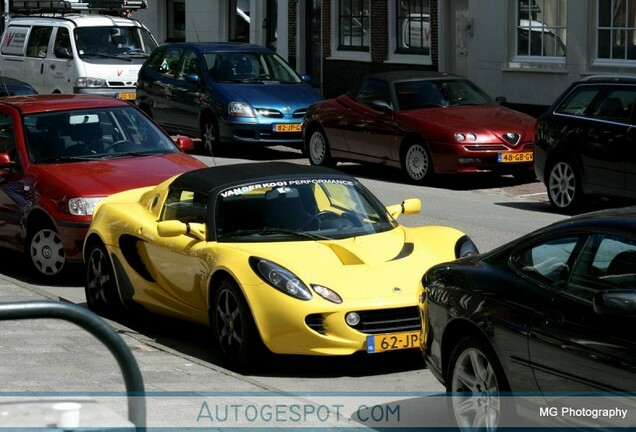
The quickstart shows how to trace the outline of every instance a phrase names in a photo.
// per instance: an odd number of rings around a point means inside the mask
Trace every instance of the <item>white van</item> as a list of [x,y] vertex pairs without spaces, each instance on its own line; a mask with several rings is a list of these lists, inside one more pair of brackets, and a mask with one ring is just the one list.
[[13,16],[8,22],[0,47],[0,75],[23,80],[30,84],[40,93],[87,93],[111,96],[126,100],[134,100],[138,71],[147,57],[158,45],[154,37],[146,27],[136,20],[117,16],[72,12],[73,13],[20,16]]

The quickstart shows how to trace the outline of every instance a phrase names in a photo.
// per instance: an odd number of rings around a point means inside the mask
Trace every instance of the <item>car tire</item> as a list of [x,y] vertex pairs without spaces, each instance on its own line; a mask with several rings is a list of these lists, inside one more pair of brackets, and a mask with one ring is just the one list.
[[217,154],[221,148],[220,143],[220,138],[219,134],[218,125],[215,119],[211,116],[206,116],[201,122],[200,129],[201,139],[201,143],[203,147],[203,150],[212,156],[217,156]]
[[232,368],[244,370],[254,365],[262,344],[249,308],[245,299],[236,283],[229,278],[223,278],[217,287],[210,312],[210,321],[214,344],[222,358],[223,363]]
[[59,276],[66,266],[67,261],[63,246],[62,240],[56,230],[50,225],[46,225],[42,224],[30,229],[26,240],[26,254],[29,265],[34,271],[38,278],[43,279],[53,279]]
[[106,248],[102,243],[93,242],[88,248],[85,270],[85,296],[89,310],[101,315],[114,317],[122,315],[125,309],[124,305],[120,297],[113,267]]
[[402,165],[404,173],[411,183],[421,185],[427,183],[434,176],[434,170],[432,158],[428,149],[424,143],[409,143],[404,149],[402,159]]
[[305,146],[308,158],[311,165],[333,167],[335,164],[331,156],[331,151],[328,140],[323,130],[317,127],[310,130],[307,141]]
[[584,199],[583,195],[581,179],[576,166],[571,160],[565,159],[551,164],[548,173],[546,184],[548,197],[551,204],[560,211],[567,213],[572,213],[580,208]]
[[498,424],[502,424],[503,417],[510,414],[509,397],[501,394],[511,391],[500,362],[491,346],[477,337],[473,336],[461,338],[451,354],[446,382],[450,410],[461,430],[495,430]]

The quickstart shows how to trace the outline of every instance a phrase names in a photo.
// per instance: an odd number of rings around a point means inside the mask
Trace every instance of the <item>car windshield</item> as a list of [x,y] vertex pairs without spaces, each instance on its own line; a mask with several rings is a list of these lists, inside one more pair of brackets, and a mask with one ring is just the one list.
[[145,28],[139,27],[128,27],[112,26],[110,27],[80,27],[75,30],[75,36],[79,55],[81,58],[100,57],[118,57],[134,56],[146,57],[158,46],[151,35]]
[[274,53],[260,52],[228,52],[226,53],[205,53],[204,56],[207,68],[215,81],[222,82],[245,83],[243,82],[258,83],[278,82],[283,83],[300,83],[301,79],[298,75],[281,57]]
[[53,163],[121,157],[128,157],[172,153],[180,151],[174,142],[134,107],[97,108],[62,112],[51,112],[26,115],[24,119],[29,159],[31,163]]
[[376,233],[390,230],[396,227],[397,223],[388,213],[386,208],[365,188],[359,183],[346,179],[297,179],[246,185],[225,190],[219,194],[216,209],[216,236],[219,241],[228,242],[281,241],[300,240],[339,239]]
[[399,82],[395,83],[395,89],[397,97],[399,110],[403,111],[408,110],[434,107],[494,105],[495,101],[482,90],[470,81],[454,79],[452,80],[419,80]]

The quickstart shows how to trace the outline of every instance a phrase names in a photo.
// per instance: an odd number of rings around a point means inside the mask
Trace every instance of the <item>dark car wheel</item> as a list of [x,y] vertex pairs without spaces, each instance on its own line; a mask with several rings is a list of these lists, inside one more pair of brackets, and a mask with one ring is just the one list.
[[227,365],[242,369],[248,367],[255,359],[261,344],[249,307],[236,283],[228,278],[219,282],[210,313],[210,320],[215,344]]
[[30,265],[38,277],[45,278],[52,278],[60,275],[67,262],[61,238],[53,227],[44,225],[40,225],[29,231],[27,239],[27,257]]
[[119,294],[113,268],[106,249],[102,243],[93,243],[89,247],[85,269],[85,296],[87,301],[87,305],[90,310],[101,315],[110,316],[116,316],[122,314],[124,310],[124,306]]
[[583,195],[582,186],[578,172],[573,162],[567,160],[559,161],[550,166],[547,187],[548,196],[551,204],[560,210],[567,212],[573,212],[581,206],[583,199]]
[[409,181],[416,184],[424,184],[433,176],[434,170],[431,156],[426,146],[421,143],[411,143],[406,146],[402,158],[402,167]]
[[216,120],[210,116],[201,121],[200,131],[201,135],[201,141],[205,151],[211,155],[216,157],[216,153],[220,148],[220,141],[218,128]]
[[447,391],[451,393],[449,400],[455,418],[461,430],[495,430],[505,413],[504,408],[508,409],[505,399],[500,393],[510,391],[502,368],[496,355],[490,346],[475,337],[465,337],[458,342],[450,358],[447,381]]
[[321,129],[317,128],[312,130],[309,135],[306,145],[309,161],[311,165],[324,166],[331,166],[335,165],[332,159],[329,144],[326,136]]

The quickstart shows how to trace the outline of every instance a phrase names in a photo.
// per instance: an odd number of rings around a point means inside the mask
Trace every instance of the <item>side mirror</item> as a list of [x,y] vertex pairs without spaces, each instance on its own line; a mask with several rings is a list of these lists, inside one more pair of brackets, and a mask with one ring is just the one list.
[[306,82],[310,82],[311,80],[311,76],[306,74],[304,74],[300,76],[301,80],[301,81]]
[[636,289],[614,289],[612,290],[600,291],[593,297],[593,308],[596,314],[603,316],[611,316],[636,317]]
[[391,106],[386,101],[382,100],[373,100],[371,106],[372,104],[373,110],[374,109],[383,113],[386,114],[393,112],[393,110]]
[[196,73],[187,73],[184,78],[186,82],[197,84],[199,84],[201,80],[200,79],[199,75]]
[[8,153],[0,153],[0,168],[9,168],[13,166],[13,163],[10,158]]
[[71,53],[67,47],[58,47],[54,49],[54,54],[57,58],[61,58],[72,59],[73,57],[72,53]]
[[507,104],[507,100],[506,97],[502,96],[499,96],[495,97],[495,102],[500,105],[502,105],[502,106]]
[[387,209],[391,216],[395,219],[402,214],[407,215],[418,214],[421,210],[421,200],[416,198],[407,199],[402,202],[402,204],[387,206]]
[[182,235],[190,235],[202,241],[206,240],[205,231],[205,224],[199,223],[186,223],[175,220],[170,220],[168,221],[162,221],[157,223],[157,232],[160,237],[176,237]]
[[192,139],[192,138],[184,136],[180,136],[176,138],[176,143],[177,145],[182,151],[186,152],[193,151],[194,149],[194,143]]

